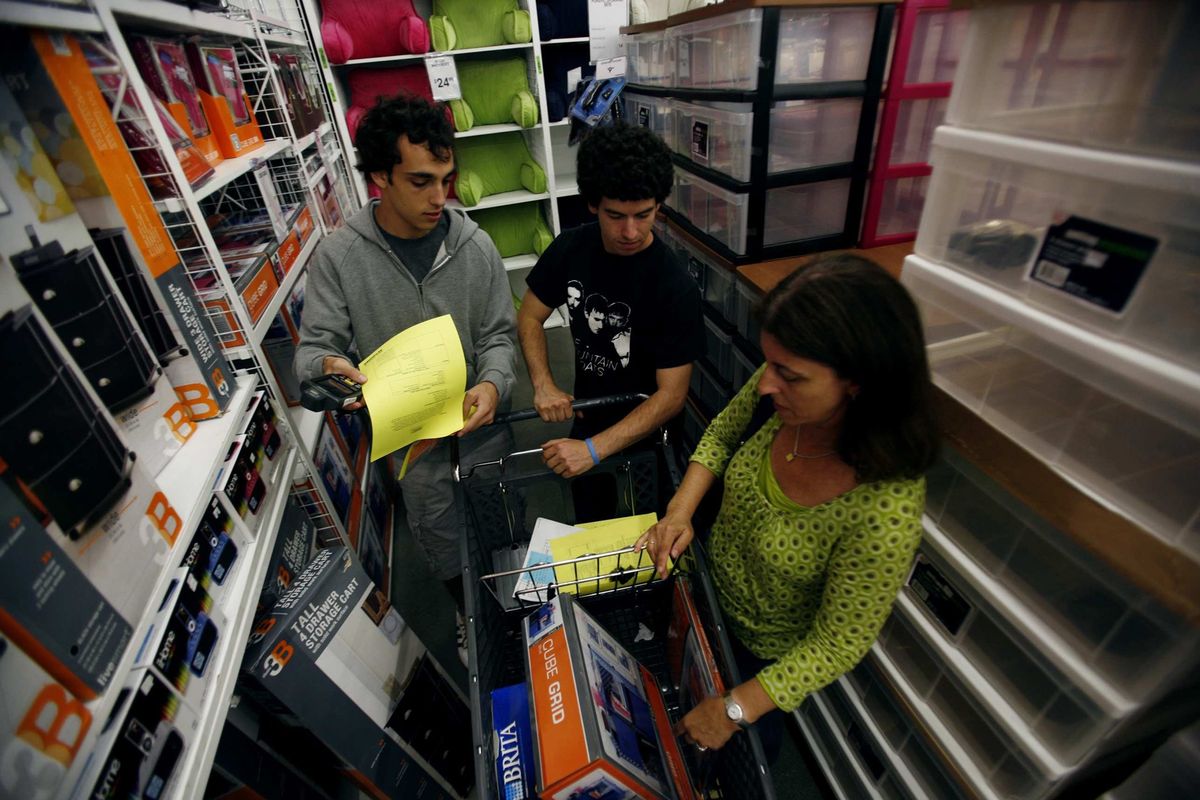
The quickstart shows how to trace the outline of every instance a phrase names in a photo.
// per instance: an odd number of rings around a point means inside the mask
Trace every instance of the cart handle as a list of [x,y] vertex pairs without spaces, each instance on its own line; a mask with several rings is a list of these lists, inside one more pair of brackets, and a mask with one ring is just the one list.
[[[585,410],[623,405],[647,400],[649,396],[643,393],[630,393],[573,401],[571,405],[573,411]],[[509,424],[520,421],[536,418],[540,415],[533,407],[496,415],[493,420],[492,424]]]

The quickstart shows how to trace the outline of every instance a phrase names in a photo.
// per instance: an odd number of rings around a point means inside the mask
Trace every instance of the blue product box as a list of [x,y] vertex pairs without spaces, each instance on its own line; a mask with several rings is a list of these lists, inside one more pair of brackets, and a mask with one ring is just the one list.
[[527,686],[524,682],[492,691],[493,735],[498,800],[531,800],[536,797],[536,780],[533,763],[533,739]]

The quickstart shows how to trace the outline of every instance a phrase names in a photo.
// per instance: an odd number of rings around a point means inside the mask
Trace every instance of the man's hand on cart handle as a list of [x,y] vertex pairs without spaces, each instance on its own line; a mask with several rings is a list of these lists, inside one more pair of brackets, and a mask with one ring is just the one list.
[[634,544],[636,551],[646,550],[656,567],[659,578],[665,579],[668,574],[668,562],[679,558],[693,540],[694,534],[690,518],[674,515],[669,511],[660,521],[646,531]]
[[573,396],[564,392],[552,382],[546,385],[535,388],[534,401],[534,406],[540,418],[546,422],[564,422],[570,420],[574,414],[572,408]]
[[463,404],[464,426],[456,435],[461,437],[487,424],[491,423],[494,418],[499,399],[498,388],[490,381],[482,381],[466,391]]
[[592,468],[596,462],[593,458],[586,442],[582,440],[565,438],[559,438],[550,440],[542,444],[543,459],[547,466],[562,478],[573,478],[586,472]]
[[[322,368],[323,374],[340,374],[359,384],[367,383],[367,377],[357,369],[348,359],[338,356],[325,356],[322,361]],[[364,402],[357,402],[344,407],[341,411],[352,411],[365,407]]]

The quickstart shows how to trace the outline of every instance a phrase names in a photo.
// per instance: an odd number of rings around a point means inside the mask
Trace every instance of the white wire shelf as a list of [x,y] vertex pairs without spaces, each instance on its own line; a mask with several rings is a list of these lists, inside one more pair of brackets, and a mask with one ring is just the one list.
[[236,20],[217,13],[189,9],[184,6],[162,0],[93,0],[97,5],[106,6],[117,16],[153,24],[158,27],[191,32],[199,32],[254,40],[258,36],[250,20]]
[[570,44],[577,43],[588,43],[591,39],[587,36],[583,36],[581,37],[569,37],[550,39],[541,41],[541,46],[552,45]]
[[262,146],[240,157],[223,161],[214,167],[214,176],[193,192],[197,201],[204,199],[269,159],[280,154],[292,146],[292,140],[283,138],[265,142]]
[[307,267],[307,262],[311,257],[317,246],[320,237],[315,229],[309,236],[291,269],[284,276],[283,281],[272,297],[253,329],[251,338],[255,346],[261,345],[265,336],[280,308]]
[[524,128],[514,123],[504,123],[502,124],[482,125],[474,127],[466,131],[455,131],[455,138],[466,138],[490,135],[509,132],[520,132],[528,130],[536,130],[538,126],[536,125],[530,128]]
[[3,0],[0,4],[0,24],[65,30],[96,33],[102,31],[103,27],[99,18],[89,10],[68,8],[8,0]]
[[300,440],[300,445],[311,456],[315,451],[324,414],[309,411],[301,406],[295,406],[288,409],[292,424]]

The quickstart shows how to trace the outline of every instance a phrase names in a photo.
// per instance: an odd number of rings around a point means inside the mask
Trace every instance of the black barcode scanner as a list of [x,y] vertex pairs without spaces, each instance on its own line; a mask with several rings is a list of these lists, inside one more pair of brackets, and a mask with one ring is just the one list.
[[362,386],[341,374],[326,374],[313,379],[304,380],[301,385],[300,405],[311,411],[339,411],[352,404],[362,400]]

